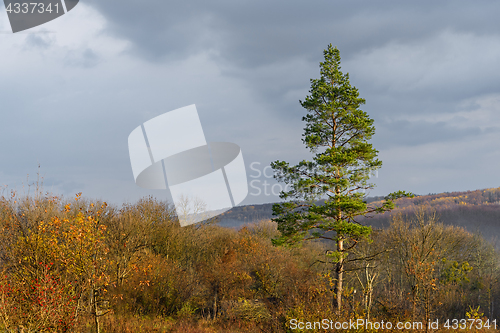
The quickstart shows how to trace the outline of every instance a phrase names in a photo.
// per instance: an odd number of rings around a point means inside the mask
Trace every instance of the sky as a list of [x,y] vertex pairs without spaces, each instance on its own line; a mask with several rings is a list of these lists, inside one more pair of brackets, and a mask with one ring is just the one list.
[[500,186],[497,169],[500,164],[500,27],[498,20],[500,1],[347,1],[325,0],[301,1],[239,1],[81,0],[73,10],[55,20],[22,32],[12,33],[5,8],[0,9],[0,181],[4,196],[14,190],[24,194],[40,173],[44,191],[70,198],[80,192],[86,197],[117,204],[132,202],[150,194],[160,199],[168,197],[166,191],[143,189],[135,184],[128,149],[128,136],[139,125],[169,111],[196,103],[206,141],[235,143],[240,145],[250,183],[249,194],[242,204],[275,202],[281,185],[274,182],[268,166],[275,159],[293,163],[313,157],[301,142],[304,124],[301,119],[306,112],[298,103],[308,95],[310,79],[319,78],[319,62],[323,60],[323,51],[330,43],[340,49],[342,72],[349,72],[351,84],[358,88],[366,103],[362,108],[373,118],[376,132],[371,141],[384,164],[372,181],[377,185],[368,195],[384,195],[399,190],[422,194],[473,190]]

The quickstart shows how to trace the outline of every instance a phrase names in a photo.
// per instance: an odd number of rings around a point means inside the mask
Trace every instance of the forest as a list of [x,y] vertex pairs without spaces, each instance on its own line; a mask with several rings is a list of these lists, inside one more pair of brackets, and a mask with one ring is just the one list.
[[[1,242],[0,327],[7,332],[278,332],[335,331],[330,328],[299,329],[300,323],[318,323],[326,319],[333,323],[360,320],[397,323],[424,323],[422,330],[429,331],[425,322],[439,320],[439,331],[453,331],[453,319],[457,319],[457,331],[464,331],[460,320],[467,322],[467,331],[494,332],[500,309],[499,255],[493,244],[461,227],[441,223],[434,207],[425,205],[408,214],[395,214],[387,227],[373,231],[372,240],[359,243],[346,257],[342,312],[338,313],[332,306],[333,291],[332,258],[327,255],[334,245],[327,242],[311,241],[292,247],[274,246],[271,240],[279,235],[276,224],[268,220],[249,225],[239,230],[221,227],[211,222],[180,228],[172,206],[151,197],[120,207],[86,199],[79,194],[67,200],[39,192],[28,196],[19,196],[13,193],[0,199]],[[376,329],[359,327],[341,331],[370,332]],[[443,327],[449,319],[449,328]]]

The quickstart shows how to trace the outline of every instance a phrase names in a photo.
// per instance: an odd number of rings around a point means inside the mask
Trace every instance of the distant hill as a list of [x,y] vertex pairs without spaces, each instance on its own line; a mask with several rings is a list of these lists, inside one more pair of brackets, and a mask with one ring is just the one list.
[[233,207],[233,208],[217,216],[219,225],[227,227],[240,227],[247,223],[252,223],[257,222],[263,220],[268,220],[272,218],[272,209],[273,203],[267,203],[269,204],[250,205]]
[[[397,208],[390,212],[384,213],[369,219],[365,219],[365,223],[374,227],[382,228],[389,225],[393,215],[400,213],[407,216],[411,216],[417,208],[424,207],[434,209],[438,215],[439,221],[445,224],[450,225],[462,226],[471,232],[480,232],[487,240],[495,240],[500,234],[500,188],[490,188],[481,190],[423,195],[412,198],[404,198],[397,201]],[[374,202],[375,205],[380,202]]]
[[[375,228],[383,228],[389,225],[393,215],[399,213],[410,216],[420,207],[425,207],[435,209],[441,222],[445,224],[462,226],[471,232],[480,232],[486,239],[493,240],[500,235],[500,187],[480,190],[422,195],[411,198],[399,199],[396,203],[396,207],[393,211],[360,220],[362,224],[371,225]],[[218,216],[221,226],[238,228],[247,223],[252,223],[272,218],[272,203],[267,204],[251,205],[236,207]],[[376,205],[382,203],[383,197],[368,197],[367,202]]]

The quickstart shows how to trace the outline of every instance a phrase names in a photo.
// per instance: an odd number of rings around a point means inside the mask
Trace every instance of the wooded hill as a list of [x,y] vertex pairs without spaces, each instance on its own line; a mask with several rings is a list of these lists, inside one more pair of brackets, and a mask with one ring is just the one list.
[[[446,225],[462,226],[471,232],[479,232],[489,240],[494,240],[496,236],[500,234],[500,187],[464,192],[448,192],[436,194],[418,195],[413,198],[401,198],[396,203],[396,207],[393,211],[360,220],[361,223],[370,225],[376,228],[383,228],[389,226],[392,217],[398,214],[411,215],[420,207],[427,207],[436,211],[439,221]],[[219,216],[219,225],[230,227],[240,227],[247,223],[252,223],[272,218],[272,203],[268,204],[252,205],[236,207]],[[376,205],[382,203],[383,197],[368,197],[366,201]]]

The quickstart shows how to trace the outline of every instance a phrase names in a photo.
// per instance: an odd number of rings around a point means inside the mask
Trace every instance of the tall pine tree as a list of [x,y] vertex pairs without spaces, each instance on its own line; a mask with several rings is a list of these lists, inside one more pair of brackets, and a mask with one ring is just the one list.
[[295,166],[290,166],[288,162],[278,161],[271,163],[277,180],[289,184],[288,191],[282,192],[280,196],[285,202],[273,205],[273,211],[281,236],[273,241],[275,245],[290,245],[309,239],[329,239],[336,243],[336,250],[329,253],[335,263],[336,278],[333,303],[337,310],[341,311],[345,260],[349,251],[362,239],[369,239],[372,229],[359,223],[356,219],[362,216],[388,211],[394,208],[393,200],[403,196],[411,196],[411,193],[400,191],[388,195],[382,206],[370,207],[365,200],[365,191],[373,188],[375,184],[369,183],[371,173],[381,167],[382,163],[377,157],[378,151],[368,142],[375,131],[373,120],[359,107],[366,102],[359,95],[358,90],[349,83],[349,75],[341,72],[339,50],[330,44],[324,52],[324,62],[320,63],[320,78],[311,80],[310,94],[301,104],[308,112],[303,118],[306,123],[303,136],[303,143],[315,154],[312,161],[303,161]]

